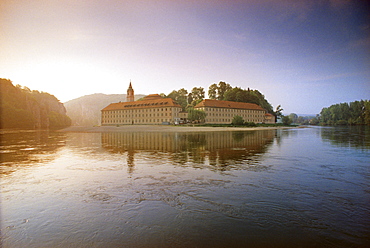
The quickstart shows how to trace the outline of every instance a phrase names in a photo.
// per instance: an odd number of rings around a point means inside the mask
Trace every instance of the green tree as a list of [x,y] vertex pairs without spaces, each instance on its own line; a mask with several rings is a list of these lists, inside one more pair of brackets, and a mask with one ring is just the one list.
[[204,122],[206,117],[206,113],[204,111],[195,109],[193,108],[188,108],[188,120],[200,123],[202,123]]
[[253,103],[259,105],[260,101],[258,97],[249,90],[244,90],[238,87],[236,87],[229,90],[224,94],[224,98],[223,100],[229,101],[242,102],[249,103]]
[[264,95],[260,92],[257,90],[250,90],[251,94],[255,96],[258,100],[258,102],[257,104],[268,111],[269,113],[274,114],[273,108],[271,104],[266,100]]
[[285,125],[289,125],[293,122],[292,121],[289,116],[283,116],[282,119],[282,123]]
[[223,100],[224,99],[224,95],[227,91],[232,89],[231,85],[222,81],[220,81],[218,85],[218,95],[217,99],[219,100]]
[[335,104],[321,110],[320,115],[320,124],[323,125],[369,125],[366,119],[367,108],[368,100],[363,100],[347,103],[343,103]]
[[276,108],[276,110],[274,112],[275,118],[276,116],[276,122],[277,120],[277,119],[282,117],[284,115],[282,114],[283,108],[280,106],[282,105],[278,105]]
[[256,104],[267,110],[268,113],[274,114],[274,112],[272,106],[265,98],[263,94],[262,94],[257,90],[250,90],[249,88],[246,90],[239,87],[235,87],[226,91],[224,94],[223,100],[239,102],[252,103]]
[[297,123],[298,115],[294,113],[291,113],[289,116],[289,117],[292,121],[292,123]]
[[310,126],[311,125],[318,125],[319,123],[319,121],[317,117],[315,117],[313,118],[309,121]]
[[191,104],[192,103],[194,98],[193,99],[193,94],[191,93],[189,93],[187,99],[188,104]]
[[224,95],[227,91],[232,89],[233,88],[229,84],[222,81],[221,81],[217,84],[219,85],[213,84],[209,87],[208,94],[209,98],[211,99],[224,100]]
[[364,101],[364,124],[370,126],[370,101]]
[[183,88],[177,91],[175,90],[173,90],[167,97],[171,98],[177,102],[182,108],[184,111],[188,103],[188,93],[186,89]]
[[217,84],[213,84],[209,86],[208,95],[209,98],[212,99],[216,99],[217,97]]
[[236,115],[233,117],[232,124],[233,125],[243,125],[244,123],[244,121],[242,117],[238,115]]
[[204,88],[200,87],[194,87],[191,92],[192,97],[192,101],[196,101],[203,100],[205,96],[205,93]]
[[[0,79],[0,110],[1,114],[0,123],[1,128],[24,128],[28,129],[45,128],[50,128],[50,122],[61,128],[68,126],[71,124],[69,117],[65,114],[65,109],[62,103],[54,96],[45,92],[40,92],[35,90],[31,91],[28,87],[21,87],[20,85],[14,86],[10,80],[6,79]],[[55,120],[49,116],[59,116]],[[52,113],[54,110],[55,114]]]

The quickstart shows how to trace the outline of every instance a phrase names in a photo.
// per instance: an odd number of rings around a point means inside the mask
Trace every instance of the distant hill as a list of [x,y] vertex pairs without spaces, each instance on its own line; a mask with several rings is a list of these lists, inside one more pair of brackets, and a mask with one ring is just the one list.
[[[101,124],[101,109],[107,106],[111,103],[120,102],[126,102],[126,94],[107,94],[98,93],[84,96],[65,102],[64,105],[67,111],[67,115],[72,119],[72,125],[77,126],[92,126]],[[135,95],[135,100],[140,99],[146,95]]]
[[71,125],[71,119],[66,114],[66,110],[63,104],[54,96],[48,93],[35,90],[30,90],[29,88],[20,86],[21,85],[14,86],[10,80],[1,78],[0,81],[0,128],[7,128],[11,129],[15,128],[30,129],[57,129],[67,127]]

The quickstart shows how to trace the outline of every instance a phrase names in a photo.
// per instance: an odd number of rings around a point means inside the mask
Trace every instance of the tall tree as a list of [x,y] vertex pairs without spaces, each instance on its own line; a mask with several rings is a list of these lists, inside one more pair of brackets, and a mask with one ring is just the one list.
[[297,123],[298,115],[294,113],[291,113],[289,116],[289,117],[292,121],[293,123]]
[[183,109],[184,111],[188,103],[188,93],[186,89],[182,88],[181,89],[177,91],[175,90],[172,91],[167,97],[171,98],[177,102]]
[[224,99],[224,95],[227,91],[232,89],[231,85],[222,81],[220,81],[218,85],[218,94],[217,98],[218,100],[222,100]]
[[208,95],[210,99],[224,100],[224,95],[227,91],[232,89],[233,88],[229,84],[222,81],[221,81],[217,84],[219,85],[214,84],[210,85],[208,92]]
[[191,104],[192,103],[194,98],[193,99],[193,94],[190,92],[188,95],[187,100],[188,104]]
[[195,106],[199,103],[204,99],[205,93],[204,88],[200,87],[194,87],[190,93],[189,92],[188,99],[188,103],[192,106],[194,107]]
[[282,110],[281,105],[278,105],[276,108],[276,109],[274,113],[275,117],[276,117],[276,119],[283,116],[282,114],[283,108]]
[[208,97],[211,99],[216,99],[217,97],[217,88],[218,90],[217,84],[214,84],[210,85],[208,92]]
[[203,100],[205,96],[205,93],[204,88],[200,87],[194,87],[191,92],[193,99],[193,100],[197,101],[198,100]]

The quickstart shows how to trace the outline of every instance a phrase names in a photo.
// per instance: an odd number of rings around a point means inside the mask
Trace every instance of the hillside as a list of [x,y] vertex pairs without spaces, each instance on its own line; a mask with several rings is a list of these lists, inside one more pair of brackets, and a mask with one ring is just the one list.
[[[100,125],[101,119],[100,114],[101,116],[101,109],[102,109],[111,103],[126,101],[126,94],[107,94],[97,93],[95,94],[87,95],[65,102],[64,105],[67,111],[68,116],[72,119],[72,126],[89,126]],[[142,98],[145,95],[135,95],[135,100]]]
[[31,90],[26,87],[21,87],[20,85],[14,86],[10,80],[0,78],[0,113],[1,115],[0,128],[14,128],[37,129],[56,129],[70,126],[71,122],[70,118],[66,114],[66,110],[63,104],[54,96],[48,93]]

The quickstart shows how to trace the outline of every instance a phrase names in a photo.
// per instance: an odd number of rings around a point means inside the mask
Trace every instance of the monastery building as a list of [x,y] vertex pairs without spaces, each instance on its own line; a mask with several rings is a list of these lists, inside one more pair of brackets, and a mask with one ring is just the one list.
[[264,123],[275,123],[275,117],[257,104],[249,103],[215,100],[209,99],[205,99],[193,108],[204,111],[207,115],[204,123],[215,124],[230,124],[232,121],[234,116],[241,116],[245,122]]
[[[187,113],[182,111],[181,106],[171,98],[163,98],[157,94],[152,94],[145,97],[139,101],[134,101],[134,91],[130,82],[127,92],[127,101],[125,102],[112,103],[103,109],[101,111],[101,122],[103,126],[110,126],[140,124],[173,124],[186,123],[187,117]],[[205,124],[230,124],[232,121],[234,116],[238,115],[242,117],[245,122],[264,123],[275,123],[275,116],[269,113],[257,104],[217,100],[205,99],[193,108],[204,111],[207,114],[205,120]]]
[[103,126],[114,125],[143,124],[173,124],[183,122],[187,115],[187,113],[182,112],[182,107],[171,98],[163,98],[157,94],[152,94],[145,97],[139,101],[134,101],[134,91],[130,82],[127,92],[127,102],[112,103],[103,109],[101,111],[101,122]]

